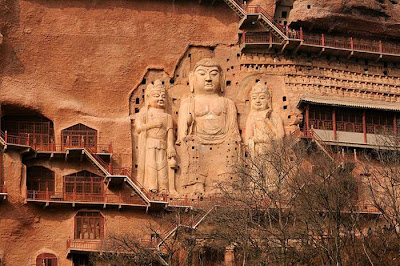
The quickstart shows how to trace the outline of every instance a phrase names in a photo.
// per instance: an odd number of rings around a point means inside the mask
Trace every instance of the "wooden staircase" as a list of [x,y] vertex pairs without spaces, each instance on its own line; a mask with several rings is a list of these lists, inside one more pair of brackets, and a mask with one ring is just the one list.
[[247,13],[246,12],[243,8],[243,2],[239,0],[223,0],[235,13],[239,15],[240,19],[241,18],[245,17]]
[[197,228],[211,212],[215,207],[215,206],[211,208],[205,213],[200,213],[187,221],[181,224],[174,225],[174,226],[168,229],[159,235],[161,239],[158,243],[156,247],[157,250],[160,250],[161,247],[168,239],[170,237],[181,227],[186,228],[193,230],[197,229]]
[[330,159],[333,161],[336,161],[331,151],[329,151],[330,149],[324,142],[321,137],[317,134],[316,133],[312,128],[311,131],[311,136],[313,141],[326,155]]
[[0,131],[0,148],[3,152],[7,147],[7,143],[5,139],[6,139],[5,134],[3,131]]
[[222,0],[237,14],[238,14],[241,19],[245,19],[249,15],[258,15],[260,23],[264,26],[271,32],[283,41],[289,40],[284,31],[283,27],[274,21],[273,17],[265,10],[259,5],[253,6],[251,5],[247,6],[243,4],[241,0]]

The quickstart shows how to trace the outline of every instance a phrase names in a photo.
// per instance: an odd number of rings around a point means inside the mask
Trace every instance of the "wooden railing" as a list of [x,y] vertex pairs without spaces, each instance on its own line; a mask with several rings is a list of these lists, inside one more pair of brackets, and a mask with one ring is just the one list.
[[127,193],[123,193],[121,192],[117,194],[107,193],[88,193],[66,192],[61,192],[41,191],[27,190],[27,200],[42,201],[67,202],[97,203],[112,204],[127,204],[144,205],[143,200],[135,194]]
[[[112,170],[112,163],[107,163],[99,156],[95,153],[95,149],[92,147],[84,147],[85,149],[89,154],[87,154],[88,157],[93,157],[94,160],[104,169],[103,172],[105,172],[106,176],[108,174],[111,174]],[[91,159],[93,158],[89,158]]]
[[133,184],[137,186],[149,200],[162,200],[164,196],[160,195],[156,195],[151,193],[146,189],[144,187],[136,178],[132,178],[131,175],[132,169],[127,167],[123,167],[121,168],[113,168],[112,171],[112,175],[119,175],[126,176],[130,179],[129,180],[133,182]]
[[[312,45],[329,48],[334,48],[347,50],[352,51],[370,52],[374,53],[383,54],[393,54],[397,55],[400,54],[400,45],[395,43],[385,42],[378,40],[361,39],[350,37],[331,36],[327,36],[324,34],[317,35],[319,34],[304,33],[301,27],[299,31],[287,27],[283,27],[285,28],[280,28],[284,34],[288,37],[292,39],[297,39],[302,41],[306,45]],[[250,38],[242,38],[242,43],[254,43],[253,40],[257,40],[257,43],[261,43],[268,44],[272,42],[267,38],[265,38],[265,33],[261,33],[259,37],[253,36]]]
[[284,27],[280,24],[278,24],[270,14],[264,9],[259,5],[248,5],[244,7],[244,10],[249,14],[261,14],[265,16],[269,21],[283,33],[285,33],[285,31]]
[[113,153],[112,144],[105,144],[89,145],[82,142],[77,143],[79,144],[74,144],[67,142],[63,145],[56,145],[53,140],[48,143],[37,143],[28,133],[26,136],[10,135],[6,132],[0,131],[1,136],[7,144],[11,144],[24,146],[28,146],[38,151],[65,151],[69,148],[86,148],[90,149],[94,153]]
[[359,212],[370,213],[381,213],[377,207],[373,204],[365,201],[359,201],[357,204],[357,209]]
[[[296,39],[300,40],[305,44],[331,48],[344,49],[352,51],[372,52],[382,54],[393,54],[397,55],[400,54],[400,44],[388,42],[383,42],[380,40],[376,40],[362,39],[350,37],[330,36],[323,34],[318,34],[304,33],[301,26],[299,30],[293,29],[287,26],[284,26],[276,22],[272,15],[271,15],[259,5],[241,5],[247,14],[261,14],[275,26],[280,32],[283,35],[290,39]],[[242,43],[247,43],[251,44],[258,43],[276,43],[275,40],[271,41],[263,32],[259,37],[253,36],[249,37],[248,38],[244,32],[242,39],[241,38]]]
[[264,43],[273,44],[278,44],[282,43],[282,40],[278,38],[274,35],[270,33],[257,34],[255,33],[249,33],[244,31],[242,35],[241,43],[258,44],[266,44]]
[[74,240],[68,239],[66,245],[67,249],[72,249],[82,251],[101,251],[103,247],[103,241],[101,240],[92,240],[76,239],[72,239]]

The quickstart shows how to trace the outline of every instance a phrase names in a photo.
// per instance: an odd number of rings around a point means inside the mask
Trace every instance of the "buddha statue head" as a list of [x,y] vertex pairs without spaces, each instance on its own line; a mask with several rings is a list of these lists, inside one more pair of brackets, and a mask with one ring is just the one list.
[[225,79],[222,70],[221,66],[213,59],[209,58],[204,58],[196,63],[193,70],[189,75],[189,83],[191,92],[197,94],[217,94],[224,91],[225,85]]
[[146,102],[146,106],[156,108],[163,109],[165,108],[166,100],[166,89],[162,82],[163,81],[157,80],[147,86],[145,92]]
[[251,109],[255,111],[261,111],[266,110],[270,108],[271,100],[271,98],[269,90],[266,85],[261,83],[262,82],[257,82],[253,87],[250,94],[251,100]]

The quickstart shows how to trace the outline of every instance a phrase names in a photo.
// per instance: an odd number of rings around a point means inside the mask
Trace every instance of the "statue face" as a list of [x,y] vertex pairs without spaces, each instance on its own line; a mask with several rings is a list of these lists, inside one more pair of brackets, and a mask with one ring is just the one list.
[[216,67],[212,67],[200,66],[195,69],[194,74],[194,89],[196,94],[211,94],[216,93],[220,90],[220,86],[221,74],[218,68]]
[[251,106],[253,110],[260,111],[265,110],[269,107],[268,104],[268,97],[266,93],[264,92],[257,92],[255,93],[251,93]]
[[165,91],[157,90],[152,90],[148,98],[149,104],[150,107],[159,108],[165,108],[165,103],[166,93]]

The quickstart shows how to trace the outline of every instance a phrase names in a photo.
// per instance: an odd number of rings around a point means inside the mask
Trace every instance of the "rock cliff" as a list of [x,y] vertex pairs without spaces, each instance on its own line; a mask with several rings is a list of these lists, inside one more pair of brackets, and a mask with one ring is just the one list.
[[397,38],[400,34],[400,5],[397,0],[331,0],[327,1],[313,0],[295,0],[290,14],[289,21],[295,26],[302,26],[306,30],[318,30],[332,32],[338,32],[353,35],[360,35],[390,38]]

